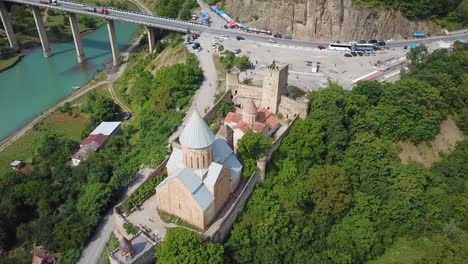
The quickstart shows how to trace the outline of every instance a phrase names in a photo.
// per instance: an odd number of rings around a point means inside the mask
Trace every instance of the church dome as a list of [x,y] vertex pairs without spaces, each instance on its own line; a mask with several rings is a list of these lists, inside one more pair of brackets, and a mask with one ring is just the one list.
[[200,149],[205,148],[213,144],[215,140],[215,136],[211,130],[198,112],[195,110],[181,134],[179,140],[182,145],[188,148],[193,149]]
[[244,114],[250,114],[248,115],[256,114],[257,112],[257,108],[254,103],[252,99],[250,98],[249,98],[244,106],[243,111]]

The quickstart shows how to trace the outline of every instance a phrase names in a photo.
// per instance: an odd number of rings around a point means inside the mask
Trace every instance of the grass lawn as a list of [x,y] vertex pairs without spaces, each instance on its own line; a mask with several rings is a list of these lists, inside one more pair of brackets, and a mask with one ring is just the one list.
[[[40,139],[49,133],[53,133],[65,136],[65,137],[79,142],[80,140],[81,132],[84,128],[89,120],[89,116],[86,114],[79,113],[75,116],[57,111],[50,115],[21,137],[3,151],[0,154],[0,171],[11,170],[9,163],[16,159],[25,161],[29,163],[35,151],[40,143]],[[97,93],[109,96],[106,84],[96,89]],[[72,102],[74,104],[84,102],[89,95],[89,93]]]
[[106,245],[99,259],[96,264],[110,264],[110,262],[108,258],[109,253],[119,246],[119,242],[116,236],[112,233],[111,236],[106,244]]
[[2,71],[7,68],[16,63],[20,58],[19,54],[8,59],[0,60],[0,71]]

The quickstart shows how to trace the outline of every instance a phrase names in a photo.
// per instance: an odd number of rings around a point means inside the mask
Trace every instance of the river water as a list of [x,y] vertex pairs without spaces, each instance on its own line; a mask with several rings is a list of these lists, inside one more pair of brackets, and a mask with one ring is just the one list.
[[[93,79],[97,72],[112,59],[107,27],[104,25],[93,32],[85,35],[82,40],[87,61],[81,64],[77,63],[76,51],[73,42],[55,44],[51,44],[52,56],[48,58],[44,58],[40,47],[27,54],[17,65],[10,69],[0,73],[0,141],[28,123],[35,117],[72,93],[74,86],[81,86]],[[115,22],[119,50],[124,51],[139,26],[134,24]]]

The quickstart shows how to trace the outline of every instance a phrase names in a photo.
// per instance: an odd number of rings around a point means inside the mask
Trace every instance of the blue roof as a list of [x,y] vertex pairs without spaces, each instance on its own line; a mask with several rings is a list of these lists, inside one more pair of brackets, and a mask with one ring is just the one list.
[[216,183],[223,168],[223,166],[222,165],[215,162],[212,162],[209,167],[208,170],[208,172],[205,179],[203,181],[206,186],[213,188],[213,187]]
[[230,147],[224,139],[220,138],[216,138],[216,139],[213,144],[214,152],[214,161],[218,163],[223,163],[223,161],[233,153],[232,149]]
[[207,209],[214,201],[214,197],[203,184],[196,192],[192,195],[197,203],[202,209],[203,211]]
[[230,168],[231,170],[231,174],[230,176],[231,180],[232,180],[238,176],[239,176],[241,171],[243,167],[242,165],[234,154],[231,154],[223,163],[223,165]]

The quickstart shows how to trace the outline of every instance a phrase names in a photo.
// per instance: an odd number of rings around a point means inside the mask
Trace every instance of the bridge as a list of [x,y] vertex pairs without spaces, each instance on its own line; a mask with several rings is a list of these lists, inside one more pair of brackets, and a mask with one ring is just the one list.
[[[3,2],[9,2],[26,5],[32,8],[34,18],[42,46],[44,56],[48,58],[51,54],[45,29],[40,12],[40,8],[49,8],[66,12],[69,16],[70,24],[77,54],[78,62],[82,62],[86,60],[81,43],[81,37],[78,25],[76,14],[83,14],[101,18],[106,20],[112,52],[113,64],[117,65],[119,56],[114,21],[120,21],[138,24],[147,27],[149,49],[151,53],[155,48],[155,28],[185,33],[190,32],[201,32],[218,35],[242,36],[244,38],[261,42],[267,42],[272,36],[245,32],[231,29],[215,28],[191,22],[159,16],[149,15],[131,11],[121,10],[110,8],[104,8],[109,10],[108,14],[87,11],[86,7],[94,7],[94,6],[62,0],[57,0],[57,5],[40,3],[39,0],[0,0],[0,16],[11,47],[15,49],[19,48],[13,29],[11,20]],[[422,44],[427,42],[440,40],[453,41],[468,36],[468,31],[458,31],[445,36],[438,36],[422,39],[406,40],[387,43],[388,47],[399,47],[412,44]],[[296,46],[328,45],[328,42],[304,41],[276,39],[277,43]],[[104,7],[95,7],[99,10]]]

